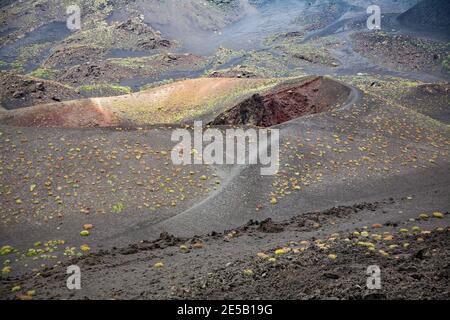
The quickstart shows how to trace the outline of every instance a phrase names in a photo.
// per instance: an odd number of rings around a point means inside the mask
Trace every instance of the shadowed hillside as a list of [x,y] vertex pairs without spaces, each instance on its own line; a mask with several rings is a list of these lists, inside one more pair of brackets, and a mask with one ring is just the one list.
[[445,30],[448,34],[450,31],[450,1],[446,0],[424,0],[401,15],[399,16],[399,20],[406,25],[411,27],[416,26],[417,28],[438,29]]

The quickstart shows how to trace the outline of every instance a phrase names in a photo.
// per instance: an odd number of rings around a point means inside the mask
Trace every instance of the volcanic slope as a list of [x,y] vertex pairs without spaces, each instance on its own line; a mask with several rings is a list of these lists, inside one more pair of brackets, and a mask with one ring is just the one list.
[[[23,288],[39,287],[36,298],[53,296],[70,297],[71,293],[64,289],[49,291],[41,287],[54,288],[65,275],[57,262],[73,256],[73,262],[95,266],[87,276],[100,279],[90,285],[88,291],[76,293],[76,297],[106,298],[117,297],[160,297],[168,295],[174,284],[150,266],[160,260],[182,272],[186,262],[201,278],[209,272],[217,273],[226,259],[237,267],[218,272],[226,278],[235,274],[240,280],[248,261],[235,257],[275,248],[301,238],[317,237],[326,220],[310,214],[339,206],[355,207],[345,219],[339,220],[331,213],[328,231],[347,233],[370,224],[400,225],[423,213],[441,212],[444,219],[449,203],[449,153],[450,137],[448,126],[389,99],[378,97],[369,85],[364,93],[350,86],[347,100],[325,112],[296,118],[274,127],[280,129],[280,171],[274,176],[261,176],[259,166],[172,166],[170,158],[171,143],[169,126],[138,129],[109,128],[71,129],[1,126],[2,142],[2,223],[1,230],[3,250],[2,260],[10,260],[10,269],[1,286],[7,289],[19,283]],[[224,235],[225,242],[233,241],[232,247],[225,245],[223,251],[198,251],[217,241],[205,236],[192,238],[188,244],[193,253],[187,261],[182,254],[170,255],[178,248],[171,246],[165,252],[166,242],[179,246],[184,242],[164,235],[156,252],[151,241],[164,231],[179,237],[189,237],[238,228],[251,220],[286,221],[297,216],[304,220],[294,233],[271,233],[266,246],[257,235],[253,240],[254,246],[248,246],[249,237],[234,237],[232,230]],[[121,265],[130,258],[139,267],[127,269],[124,277],[114,277],[115,281],[107,282],[110,277],[123,271]],[[191,279],[180,281],[189,288],[197,288],[197,282]],[[192,297],[203,297],[202,289],[194,289]],[[160,291],[148,289],[151,283],[160,283]],[[247,265],[258,278],[262,274],[252,265]],[[266,224],[265,229],[276,231],[279,227]],[[89,230],[89,236],[81,236],[83,226]],[[432,245],[444,241],[436,235]],[[146,288],[133,286],[133,281],[142,283]],[[10,297],[15,295],[4,291],[1,296]],[[304,287],[299,294],[309,295]],[[391,288],[387,295],[391,296],[396,293]],[[103,262],[109,267],[105,274]],[[432,221],[446,222],[437,217]],[[427,228],[435,228],[436,224],[431,223]],[[407,225],[409,233],[414,225]]]
[[417,28],[436,29],[446,31],[447,34],[449,34],[450,22],[450,5],[448,1],[442,0],[429,0],[425,1],[421,1],[416,5],[400,15],[398,20],[409,27],[413,26]]
[[4,112],[0,121],[6,124],[19,126],[54,127],[81,127],[127,125],[133,125],[168,124],[210,113],[232,105],[244,97],[250,94],[264,91],[283,81],[283,79],[276,79],[200,78],[177,82],[127,95],[113,97],[93,98],[38,105],[31,107]]
[[[449,257],[449,213],[437,219],[438,212],[417,214],[417,202],[404,199],[335,207],[319,212],[313,212],[276,223],[269,220],[259,223],[253,222],[226,232],[188,238],[176,237],[164,234],[154,241],[145,241],[126,248],[107,250],[73,259],[66,264],[47,269],[41,275],[3,280],[0,292],[1,297],[12,299],[182,299],[341,299],[448,299],[448,272],[446,268]],[[83,271],[82,289],[69,291],[65,287],[65,271],[69,263],[78,265]],[[366,288],[368,265],[379,265],[384,285],[377,291]],[[380,224],[379,212],[396,213],[399,207],[407,210],[393,221]],[[359,221],[345,231],[335,225],[359,215]],[[32,298],[28,293],[31,289],[34,294]],[[15,286],[15,292],[10,291]]]
[[[171,150],[175,144],[170,140],[174,125],[169,123],[161,127],[153,123],[161,122],[155,114],[164,113],[167,122],[176,120],[176,113],[170,114],[171,107],[175,106],[175,111],[181,110],[190,116],[200,120],[204,116],[209,122],[218,114],[256,92],[263,94],[283,80],[220,79],[199,79],[180,82],[149,90],[138,97],[130,95],[102,100],[112,102],[108,105],[90,103],[94,99],[60,103],[6,111],[1,133],[2,139],[2,217],[2,244],[9,245],[23,252],[22,260],[15,272],[37,266],[40,259],[28,261],[30,257],[45,255],[48,250],[55,252],[51,257],[71,256],[81,254],[79,249],[64,251],[65,244],[76,243],[75,248],[80,246],[85,238],[79,236],[84,224],[97,226],[88,238],[101,246],[121,245],[132,242],[141,237],[145,228],[186,210],[221,192],[222,188],[236,176],[239,168],[223,166],[173,166],[171,159]],[[126,110],[134,111],[137,118],[123,117],[133,126],[111,126],[118,110],[113,103],[118,101],[128,103]],[[301,85],[312,79],[288,80],[291,86],[295,83]],[[147,106],[136,105],[136,101],[142,101],[142,97],[147,97]],[[30,243],[40,243],[44,246],[36,249],[30,248]],[[103,128],[85,128],[91,126],[106,126]],[[28,249],[33,249],[31,256],[27,255]],[[138,119],[143,126],[135,126]],[[200,116],[196,118],[191,108]],[[55,240],[60,249],[55,250]]]

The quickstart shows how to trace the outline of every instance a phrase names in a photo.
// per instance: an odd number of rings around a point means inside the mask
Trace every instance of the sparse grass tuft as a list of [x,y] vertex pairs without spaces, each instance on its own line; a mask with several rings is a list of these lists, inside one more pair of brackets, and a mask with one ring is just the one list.
[[39,68],[33,71],[28,74],[29,76],[44,79],[53,79],[56,74],[56,71],[51,69],[43,68]]
[[81,93],[88,96],[94,96],[92,95],[100,96],[119,95],[130,94],[132,91],[130,87],[111,84],[97,84],[93,85],[85,85],[78,88],[80,92]]

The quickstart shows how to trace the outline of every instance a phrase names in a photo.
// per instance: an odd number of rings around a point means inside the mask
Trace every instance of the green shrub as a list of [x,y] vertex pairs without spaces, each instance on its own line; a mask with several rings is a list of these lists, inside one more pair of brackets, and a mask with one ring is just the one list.
[[30,76],[43,79],[53,79],[56,73],[54,70],[43,68],[39,68],[29,73],[29,77]]
[[444,58],[442,62],[442,65],[444,69],[448,72],[450,72],[450,55],[446,55],[448,56]]
[[132,91],[130,87],[117,85],[107,84],[96,84],[94,85],[88,85],[82,86],[78,88],[81,93],[87,96],[107,96],[122,95],[131,93]]

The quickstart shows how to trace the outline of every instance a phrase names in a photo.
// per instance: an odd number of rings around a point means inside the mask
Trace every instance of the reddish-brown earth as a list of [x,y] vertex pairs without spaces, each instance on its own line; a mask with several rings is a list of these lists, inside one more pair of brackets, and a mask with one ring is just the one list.
[[103,108],[91,100],[81,100],[77,101],[64,102],[56,106],[55,104],[39,105],[33,108],[29,108],[18,110],[21,115],[15,115],[7,116],[2,120],[5,124],[23,127],[99,127],[110,126],[116,122],[112,112]]
[[4,110],[0,114],[0,123],[10,125],[25,127],[64,127],[69,128],[100,127],[122,125],[128,125],[137,126],[164,123],[175,123],[178,116],[188,117],[192,115],[192,109],[201,112],[212,112],[211,107],[217,108],[216,115],[243,100],[249,92],[264,92],[276,85],[276,81],[265,79],[211,78],[200,78],[171,83],[166,85],[122,96],[94,98],[57,102],[46,104],[38,104],[31,107],[12,110]]
[[220,115],[211,123],[215,125],[235,125],[250,124],[259,126],[268,127],[275,125],[306,115],[319,113],[330,110],[342,102],[349,95],[350,91],[348,88],[335,81],[322,77],[315,77],[306,81],[301,84],[289,85],[264,95],[259,94],[255,94],[231,109]]

